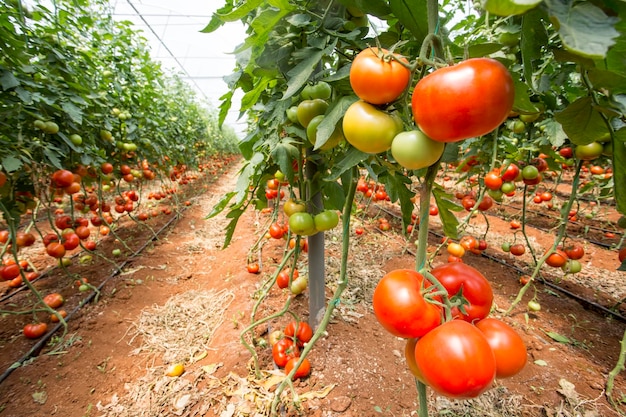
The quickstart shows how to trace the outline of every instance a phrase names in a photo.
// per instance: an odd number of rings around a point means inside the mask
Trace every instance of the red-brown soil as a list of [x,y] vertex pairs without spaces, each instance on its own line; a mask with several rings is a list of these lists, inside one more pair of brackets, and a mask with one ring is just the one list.
[[[61,333],[35,357],[13,371],[0,385],[0,416],[205,416],[259,415],[265,404],[257,386],[272,377],[272,372],[255,381],[250,371],[250,354],[239,342],[240,331],[249,324],[255,292],[275,269],[283,254],[283,241],[270,240],[251,255],[261,261],[262,274],[256,275],[246,272],[249,251],[267,223],[267,217],[251,210],[242,216],[230,247],[223,249],[224,228],[228,221],[223,214],[211,219],[205,218],[220,197],[235,187],[237,165],[203,191],[171,226],[103,286],[97,301],[83,306],[70,318],[65,336]],[[528,346],[528,363],[521,373],[509,379],[495,381],[494,388],[476,400],[453,402],[430,393],[432,416],[615,416],[626,411],[609,405],[605,396],[606,378],[619,359],[620,344],[626,325],[615,318],[602,316],[552,289],[536,284],[504,320],[517,329]],[[398,233],[379,234],[374,217],[360,217],[354,221],[366,227],[363,236],[351,235],[348,287],[326,332],[311,351],[312,376],[293,385],[302,398],[301,414],[312,416],[416,416],[417,405],[415,383],[405,365],[403,341],[385,332],[372,314],[371,294],[378,280],[388,271],[415,266],[406,242]],[[225,291],[232,295],[223,306],[221,324],[205,347],[197,346],[202,355],[184,358],[186,372],[178,378],[162,376],[169,361],[166,353],[182,347],[151,351],[141,350],[146,338],[136,333],[139,318],[192,292]],[[623,272],[617,272],[616,253],[588,244],[580,278],[557,276],[556,280],[594,300],[614,300],[624,297]],[[466,254],[464,261],[482,271],[492,284],[495,293],[494,316],[503,316],[520,289],[517,271],[478,255]],[[3,371],[22,356],[33,343],[21,336],[21,328],[33,315],[3,315],[1,345]],[[490,217],[488,254],[525,267],[523,260],[500,251],[501,241],[513,239],[508,221]],[[327,297],[337,286],[341,239],[338,229],[326,235]],[[36,284],[44,291],[60,290],[66,297],[69,312],[87,294],[78,292],[71,278],[50,278]],[[97,259],[89,266],[74,265],[70,270],[94,282],[111,275],[114,267]],[[289,297],[274,286],[256,313],[257,319],[278,311]],[[119,228],[122,237],[137,247],[153,237],[149,229],[128,226]],[[255,337],[266,337],[269,331],[282,328],[290,317],[273,319],[255,330]],[[553,234],[529,229],[533,244],[546,249],[552,242]],[[307,319],[308,297],[306,292],[294,299],[290,310]],[[269,349],[257,348],[261,368],[274,372]],[[616,377],[613,397],[620,400],[626,392],[626,381],[621,373]],[[128,394],[140,389],[153,394],[141,408]],[[5,302],[4,311],[26,304],[26,292]],[[535,295],[542,310],[528,313],[525,303]],[[181,340],[195,323],[179,323]],[[115,243],[112,239],[99,247],[108,254]],[[285,407],[281,415],[297,415],[294,407]],[[171,387],[171,393],[158,399],[163,386]],[[444,263],[444,255],[436,256],[432,264]],[[440,241],[433,236],[431,248],[434,252]],[[480,217],[470,223],[480,230]],[[275,386],[263,393],[270,395]]]

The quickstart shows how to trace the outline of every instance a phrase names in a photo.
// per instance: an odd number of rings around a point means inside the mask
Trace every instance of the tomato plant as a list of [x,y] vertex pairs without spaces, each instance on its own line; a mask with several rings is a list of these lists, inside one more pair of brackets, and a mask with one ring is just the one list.
[[486,337],[473,325],[464,321],[452,320],[437,327],[418,340],[415,346],[415,358],[417,366],[425,382],[436,391],[443,395],[454,398],[474,398],[489,389],[496,375],[496,357]]
[[374,290],[373,301],[374,312],[377,319],[384,328],[395,336],[406,338],[414,338],[423,336],[441,323],[441,311],[439,307],[429,302],[424,298],[423,291],[426,284],[423,275],[413,270],[399,269],[386,274],[379,282]]

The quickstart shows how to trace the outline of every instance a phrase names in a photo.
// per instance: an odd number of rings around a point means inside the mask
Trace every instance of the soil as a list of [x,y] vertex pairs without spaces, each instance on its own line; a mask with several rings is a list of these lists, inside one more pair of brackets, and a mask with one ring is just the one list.
[[[66,296],[66,308],[71,314],[65,334],[62,327],[38,353],[8,374],[0,384],[0,417],[32,416],[264,416],[282,372],[273,365],[269,348],[257,347],[261,377],[254,376],[250,352],[240,343],[240,333],[249,324],[258,291],[272,275],[283,255],[283,240],[264,240],[260,251],[249,252],[268,223],[269,216],[249,209],[241,218],[229,247],[223,249],[224,229],[229,220],[224,214],[209,219],[205,218],[222,195],[234,189],[240,165],[236,164],[219,176],[219,181],[195,189],[200,192],[177,218],[152,219],[151,229],[127,224],[119,228],[120,237],[134,249],[148,242],[142,253],[127,260],[119,274],[114,266],[97,258],[85,266],[75,261],[69,272],[102,284],[98,298],[74,311],[86,294],[77,290],[73,279],[53,274],[35,284],[44,292],[60,291]],[[521,287],[518,273],[506,264],[528,269],[526,257],[516,258],[499,250],[501,242],[514,240],[507,218],[490,217],[487,252],[500,261],[468,253],[463,261],[479,269],[491,281],[495,295],[493,316],[500,317],[519,331],[528,348],[528,364],[519,375],[495,382],[493,388],[475,400],[451,401],[429,392],[429,406],[433,416],[617,416],[626,412],[625,407],[608,403],[606,393],[607,377],[617,364],[626,324],[617,317],[606,316],[540,283],[533,284],[520,303],[504,316]],[[385,332],[372,314],[371,295],[378,280],[389,270],[415,267],[410,245],[397,231],[398,221],[391,217],[396,233],[379,233],[375,219],[396,208],[388,202],[370,206],[366,216],[356,219],[351,238],[348,286],[325,333],[310,350],[311,377],[294,382],[299,408],[294,406],[292,393],[288,388],[278,414],[318,416],[417,416],[417,390],[404,358],[404,341]],[[586,243],[582,274],[577,278],[546,270],[545,278],[608,308],[619,303],[626,291],[615,252]],[[0,363],[7,369],[37,343],[21,336],[22,325],[32,320],[32,315],[2,315]],[[326,234],[326,293],[329,300],[337,285],[341,242],[338,228]],[[256,318],[266,317],[282,309],[289,295],[274,286],[256,311]],[[150,333],[137,331],[143,321],[162,318],[151,331],[165,326],[175,337],[148,345]],[[283,327],[292,316],[279,316],[253,329],[256,341]],[[527,232],[540,254],[552,243],[553,233],[531,228]],[[308,296],[306,291],[293,299],[289,309],[303,319],[308,319]],[[18,309],[34,301],[27,290],[19,296],[4,300],[3,310]],[[223,298],[195,309],[190,319],[185,316],[199,293],[209,298],[218,294]],[[626,395],[626,381],[622,372],[616,376],[612,394],[617,401]],[[182,361],[186,371],[179,377],[164,376],[168,364]],[[99,252],[108,253],[121,242],[109,239],[99,244]],[[261,274],[249,274],[245,268],[250,259],[261,263]],[[530,313],[525,304],[535,296],[542,310]],[[479,216],[469,225],[476,231],[484,230],[484,222]],[[162,309],[178,301],[176,313],[168,317]],[[153,232],[172,219],[172,223],[154,240]],[[441,241],[433,235],[430,249],[434,252]],[[353,233],[357,223],[365,227],[363,236]],[[441,253],[433,258],[434,266],[446,261]],[[195,318],[208,309],[216,309],[201,319]],[[208,333],[205,326],[209,321],[217,326]],[[433,230],[438,230],[437,219],[433,218]]]

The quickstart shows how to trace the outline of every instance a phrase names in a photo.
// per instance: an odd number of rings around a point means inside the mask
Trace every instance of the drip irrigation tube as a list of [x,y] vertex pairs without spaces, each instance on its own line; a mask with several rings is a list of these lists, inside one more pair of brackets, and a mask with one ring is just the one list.
[[[119,265],[116,268],[105,280],[98,285],[97,291],[93,291],[84,299],[69,313],[65,319],[66,323],[85,305],[91,302],[108,281],[114,277],[120,274],[124,267],[130,263],[132,259],[142,252],[152,242],[167,228],[176,220],[180,219],[180,213],[177,213],[166,223],[149,239],[138,249]],[[13,364],[0,375],[0,384],[16,369],[32,357],[38,355],[45,345],[58,330],[63,327],[63,323],[57,323],[51,330],[40,339],[37,342],[25,355]]]

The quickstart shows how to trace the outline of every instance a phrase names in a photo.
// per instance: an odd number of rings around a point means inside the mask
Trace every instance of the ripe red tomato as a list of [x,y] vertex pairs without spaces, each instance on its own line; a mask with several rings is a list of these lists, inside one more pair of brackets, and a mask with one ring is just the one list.
[[62,169],[55,171],[52,175],[52,183],[55,187],[60,188],[64,188],[70,186],[74,181],[74,175],[71,171]]
[[580,244],[576,243],[572,243],[564,248],[564,251],[568,258],[573,260],[577,260],[581,259],[584,255],[584,249]]
[[466,314],[461,313],[458,307],[453,307],[452,311],[453,317],[462,319],[471,323],[486,318],[490,311],[493,301],[493,292],[491,286],[486,278],[476,269],[466,264],[456,262],[441,265],[431,270],[431,274],[445,287],[450,298],[460,293],[468,301],[469,305],[464,306]]
[[515,244],[510,246],[510,253],[515,256],[520,256],[524,254],[525,252],[525,246],[522,244]]
[[[289,269],[285,269],[281,271],[280,271],[277,277],[277,286],[281,289],[287,288],[289,285],[290,274],[290,270]],[[299,273],[297,269],[296,268],[293,272],[293,280],[294,280],[299,277]]]
[[357,101],[348,108],[343,119],[343,129],[346,140],[354,147],[363,152],[374,154],[389,150],[396,135],[402,131],[402,121],[396,116],[383,111],[364,101]]
[[515,219],[510,221],[510,228],[515,230],[521,228],[521,224],[519,220],[518,220]]
[[496,378],[503,378],[510,377],[520,372],[527,362],[527,353],[525,344],[521,337],[512,327],[500,320],[493,318],[486,318],[476,323],[476,327],[483,333],[495,355],[496,363]]
[[[294,374],[293,379],[303,378],[309,375],[311,370],[310,361],[306,358],[304,358],[301,364],[296,370]],[[289,374],[297,363],[300,358],[296,357],[288,360],[285,366],[285,374]]]
[[373,306],[376,317],[381,325],[389,332],[399,337],[406,338],[413,338],[423,336],[441,323],[441,311],[439,307],[426,301],[422,294],[424,284],[424,277],[415,270],[399,269],[388,273],[378,283],[373,296]]
[[56,258],[61,258],[65,255],[66,251],[64,245],[58,242],[52,242],[46,246],[46,253],[50,256]]
[[63,296],[59,293],[52,293],[45,296],[44,296],[43,300],[45,304],[54,309],[60,307],[64,304],[64,300]]
[[399,55],[395,54],[391,58],[388,50],[380,48],[367,48],[362,51],[354,58],[350,70],[350,83],[354,92],[358,97],[366,102],[379,105],[389,103],[397,99],[404,91],[408,86],[410,80],[411,74],[410,70],[398,61],[408,64],[407,60]]
[[284,330],[284,335],[291,338],[295,341],[298,346],[302,346],[306,343],[310,341],[313,335],[313,331],[309,324],[302,321],[298,322],[294,320],[287,325]]
[[504,182],[511,182],[516,180],[520,172],[519,168],[516,164],[512,163],[508,163],[510,164],[506,165],[506,169],[501,173],[501,177]]
[[63,234],[62,238],[63,246],[64,246],[66,250],[72,250],[78,247],[80,243],[80,239],[75,233],[71,232]]
[[269,233],[272,238],[277,239],[281,239],[284,235],[283,226],[277,223],[273,223],[269,228]]
[[247,266],[247,271],[250,273],[254,274],[258,274],[260,269],[260,268],[258,263],[249,263]]
[[299,351],[297,346],[291,339],[287,338],[283,338],[278,341],[272,348],[272,353],[273,359],[277,366],[284,367],[290,359],[299,357]]
[[478,206],[478,210],[483,211],[485,211],[489,209],[493,206],[494,202],[492,198],[489,195],[485,194],[482,199],[479,205]]
[[567,261],[567,257],[566,253],[559,249],[557,249],[554,253],[550,254],[548,258],[546,259],[545,263],[552,267],[559,268],[563,266]]
[[626,258],[626,245],[625,247],[620,249],[618,253],[618,258],[620,262],[624,262],[624,261]]
[[114,167],[113,166],[111,163],[106,162],[101,164],[101,170],[103,174],[107,175],[113,172]]
[[501,187],[503,183],[503,179],[500,176],[499,172],[494,171],[490,171],[485,175],[484,180],[485,186],[487,189],[494,190],[500,190]]
[[496,357],[485,336],[474,326],[469,323],[458,320],[452,320],[437,327],[418,340],[415,347],[415,358],[417,366],[427,384],[440,394],[453,398],[474,398],[490,388],[496,374]]
[[42,336],[46,333],[47,329],[47,323],[31,323],[24,326],[23,331],[24,336],[30,339],[36,339]]
[[412,110],[417,124],[424,133],[434,140],[445,142],[454,142],[473,137],[481,136],[490,132],[506,120],[512,108],[514,100],[514,82],[506,67],[499,62],[489,58],[474,58],[462,62],[456,65],[436,70],[419,81],[414,90],[412,100]]

